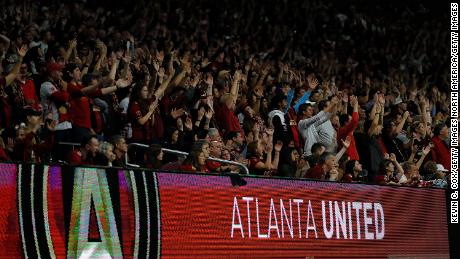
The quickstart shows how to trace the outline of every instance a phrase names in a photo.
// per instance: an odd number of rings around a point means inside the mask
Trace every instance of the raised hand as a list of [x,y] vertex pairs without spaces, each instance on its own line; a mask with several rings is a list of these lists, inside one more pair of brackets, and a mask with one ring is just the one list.
[[213,85],[213,78],[211,74],[207,74],[205,82],[207,85]]
[[125,88],[131,84],[131,81],[127,79],[118,79],[116,82],[116,86],[119,88]]
[[318,85],[319,84],[317,78],[314,76],[310,76],[307,78],[308,86],[311,90],[314,90]]
[[204,107],[201,107],[198,111],[198,119],[201,120],[204,116],[206,111]]
[[191,86],[194,87],[196,87],[201,80],[202,73],[197,73],[199,74],[196,74],[194,78],[191,82]]
[[240,70],[236,70],[234,74],[234,80],[238,82],[241,80],[242,76],[242,75]]
[[69,48],[74,49],[75,49],[77,45],[77,41],[78,40],[74,39],[70,41],[69,44]]
[[187,118],[184,125],[185,125],[185,126],[188,130],[192,130],[193,126],[193,123],[191,118],[189,117],[187,117]]
[[409,111],[405,111],[403,115],[403,119],[405,119],[409,118],[410,114]]
[[164,59],[164,52],[162,51],[157,51],[156,54],[156,61],[157,59],[159,63],[162,63]]
[[184,113],[184,109],[182,108],[178,109],[174,109],[171,111],[171,115],[174,119],[175,118],[182,116]]
[[422,153],[423,151],[423,155],[426,155],[424,156],[428,155],[431,150],[431,148],[429,144],[428,147],[427,145],[424,149],[423,147]]
[[351,139],[350,136],[347,136],[344,142],[344,140],[341,140],[342,143],[345,148],[348,149],[351,143]]
[[276,152],[280,152],[282,148],[283,144],[281,141],[277,141],[277,143],[276,143],[274,148]]
[[269,136],[273,136],[274,132],[274,128],[268,128],[266,131],[266,132]]
[[161,79],[162,78],[165,76],[165,69],[162,67],[160,67],[158,71],[158,75]]
[[353,95],[351,96],[349,96],[349,101],[352,106],[356,105],[358,102],[357,97]]
[[57,121],[56,120],[52,120],[51,122],[46,124],[47,127],[49,131],[55,131],[55,128],[57,124]]
[[389,156],[390,161],[395,162],[397,162],[397,159],[395,154],[393,153],[392,152]]
[[205,116],[207,120],[210,120],[212,117],[214,113],[211,109],[210,110],[206,112]]
[[20,47],[22,48],[17,49],[18,54],[20,57],[24,57],[27,53],[28,49],[27,44],[26,46],[25,44]]
[[259,123],[255,123],[253,128],[253,132],[258,134],[260,131],[261,126],[260,125]]

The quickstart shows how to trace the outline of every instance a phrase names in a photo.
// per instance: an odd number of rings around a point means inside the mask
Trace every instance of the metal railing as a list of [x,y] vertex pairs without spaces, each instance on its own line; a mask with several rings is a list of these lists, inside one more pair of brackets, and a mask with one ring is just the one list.
[[[241,168],[242,168],[246,175],[249,175],[249,169],[243,164],[238,162],[221,159],[219,158],[209,157],[207,160],[213,161],[226,164],[237,166]],[[180,156],[187,156],[190,154],[189,153],[181,151],[164,148],[162,148],[162,152],[174,154]],[[128,149],[133,146],[139,147],[147,149],[149,146],[145,144],[137,143],[131,143],[128,145]],[[129,163],[129,160],[127,152],[125,155],[125,163],[127,166],[134,167],[141,167],[138,165]]]
[[[213,161],[221,163],[226,164],[237,166],[243,169],[244,173],[249,176],[249,169],[243,164],[238,162],[221,159],[219,158],[209,157],[207,160]],[[166,148],[162,148],[162,151],[166,153],[174,154],[178,156],[183,156],[185,157],[189,155],[189,153],[177,150],[168,149]],[[145,144],[137,143],[132,143],[128,144],[128,150],[130,149],[129,148],[134,146],[146,149],[150,147],[149,146]],[[125,162],[126,166],[139,168],[140,166],[136,164],[133,164],[129,163],[128,151],[125,155]],[[58,144],[62,145],[66,145],[74,147],[79,147],[80,145],[79,143],[65,142],[59,142]],[[63,162],[67,163],[64,161],[60,161],[58,162]]]

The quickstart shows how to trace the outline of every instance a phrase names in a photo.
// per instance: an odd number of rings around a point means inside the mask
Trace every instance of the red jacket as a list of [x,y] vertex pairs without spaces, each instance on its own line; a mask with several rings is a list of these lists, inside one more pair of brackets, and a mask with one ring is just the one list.
[[352,117],[352,119],[345,125],[340,128],[337,132],[337,139],[339,150],[342,148],[342,144],[341,140],[345,140],[347,136],[350,136],[351,140],[350,146],[349,147],[347,151],[348,157],[349,155],[350,160],[359,160],[359,155],[356,146],[355,140],[353,135],[353,131],[357,128],[359,119],[359,115],[358,112],[353,112]]
[[451,158],[449,149],[445,142],[442,140],[437,136],[436,136],[431,139],[434,145],[434,146],[431,151],[432,157],[435,162],[439,164],[442,164],[446,169],[450,171],[451,167]]
[[84,87],[84,86],[78,84],[76,85],[69,82],[67,90],[71,96],[71,100],[70,105],[71,103],[70,113],[72,117],[72,124],[75,126],[90,129],[91,127],[91,117],[90,98],[100,97],[102,94],[100,89],[97,89],[95,92],[88,96],[84,95],[81,91]]

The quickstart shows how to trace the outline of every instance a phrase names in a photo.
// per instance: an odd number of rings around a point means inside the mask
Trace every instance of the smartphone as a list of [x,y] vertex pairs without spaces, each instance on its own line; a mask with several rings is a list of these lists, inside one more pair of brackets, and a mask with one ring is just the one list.
[[129,41],[127,41],[126,46],[127,50],[129,50],[131,45],[131,42]]

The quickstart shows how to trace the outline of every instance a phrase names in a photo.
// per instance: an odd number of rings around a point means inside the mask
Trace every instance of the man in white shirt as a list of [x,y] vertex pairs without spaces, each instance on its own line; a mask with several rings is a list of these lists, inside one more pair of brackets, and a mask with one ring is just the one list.
[[305,117],[305,119],[300,120],[298,124],[298,128],[304,140],[305,145],[304,146],[304,155],[307,156],[311,155],[311,148],[314,143],[320,142],[320,138],[318,132],[318,127],[330,119],[333,110],[338,103],[338,99],[334,96],[327,107],[324,110],[313,116],[313,108],[310,104],[306,104],[306,109],[299,109],[299,113],[302,112]]

